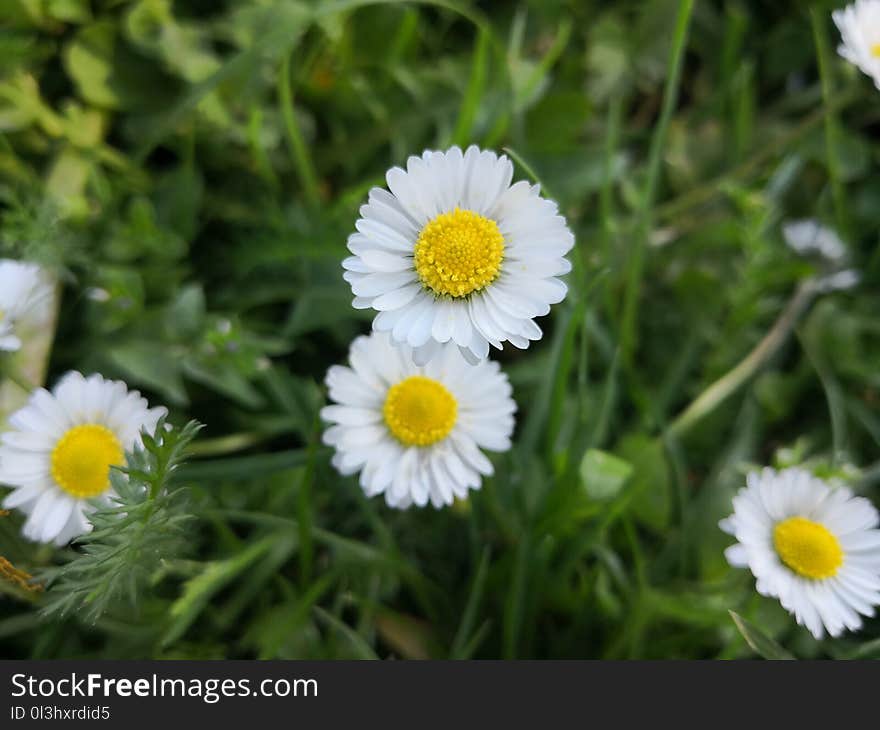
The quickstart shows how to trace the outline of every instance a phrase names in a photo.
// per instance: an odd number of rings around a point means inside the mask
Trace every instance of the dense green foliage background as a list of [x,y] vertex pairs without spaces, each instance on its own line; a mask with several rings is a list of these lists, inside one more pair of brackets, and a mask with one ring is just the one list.
[[[70,368],[122,378],[171,410],[171,422],[206,424],[173,483],[186,490],[186,540],[155,541],[156,568],[94,621],[88,610],[41,616],[54,589],[34,596],[0,583],[0,653],[5,657],[496,657],[697,658],[753,656],[728,613],[732,609],[797,656],[880,656],[880,621],[870,620],[861,635],[817,643],[774,602],[757,596],[751,574],[728,568],[721,551],[731,541],[717,527],[750,465],[807,461],[880,503],[880,280],[879,91],[833,52],[838,40],[827,3],[718,1],[300,2],[293,0],[7,0],[0,5],[0,237],[3,254],[38,259],[61,275],[65,289],[46,382]],[[568,299],[541,322],[546,337],[526,351],[494,353],[510,376],[520,408],[515,445],[480,492],[451,509],[393,512],[332,471],[317,420],[327,366],[344,361],[351,338],[369,328],[370,313],[352,310],[340,263],[360,205],[388,168],[423,150],[470,143],[511,152],[521,177],[537,177],[562,208],[578,238]],[[863,280],[851,291],[820,295],[812,284],[827,264],[798,257],[781,239],[783,220],[814,216],[838,229]],[[77,546],[61,550],[25,543],[15,514],[0,519],[0,554],[32,573],[75,557]]]

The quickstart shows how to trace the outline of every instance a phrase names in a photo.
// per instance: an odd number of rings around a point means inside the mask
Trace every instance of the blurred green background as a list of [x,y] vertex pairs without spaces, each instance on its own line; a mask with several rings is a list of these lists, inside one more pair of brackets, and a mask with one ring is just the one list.
[[[45,263],[65,285],[46,382],[71,368],[123,379],[169,409],[176,425],[194,418],[206,424],[174,484],[186,490],[187,540],[160,547],[133,596],[118,596],[95,622],[84,612],[42,615],[45,598],[0,581],[0,654],[4,657],[222,658],[447,657],[709,658],[754,656],[728,614],[733,609],[799,657],[880,656],[880,620],[869,621],[861,635],[817,643],[773,601],[758,597],[750,574],[728,568],[721,551],[731,540],[716,528],[750,465],[808,463],[822,474],[840,476],[877,503],[880,478],[880,178],[876,175],[880,98],[870,81],[836,56],[830,3],[717,1],[299,2],[292,0],[4,0],[0,13],[0,252]],[[512,154],[519,178],[536,178],[559,203],[577,237],[567,300],[540,322],[546,337],[526,351],[493,353],[510,376],[520,408],[515,444],[480,491],[451,509],[393,512],[332,470],[317,419],[327,366],[344,361],[351,338],[368,330],[371,313],[353,310],[340,263],[360,205],[389,167],[422,150],[472,142]],[[830,272],[829,263],[798,256],[783,243],[783,221],[818,217],[839,232],[862,282],[850,291],[818,294],[814,283]],[[23,542],[16,514],[0,518],[0,554],[30,573],[75,558],[76,547],[59,550]]]

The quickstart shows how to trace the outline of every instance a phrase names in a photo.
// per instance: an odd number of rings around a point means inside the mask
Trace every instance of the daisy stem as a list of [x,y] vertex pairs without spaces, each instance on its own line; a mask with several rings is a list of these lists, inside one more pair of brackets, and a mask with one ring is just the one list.
[[514,149],[506,146],[501,149],[514,160],[523,170],[532,181],[540,186],[544,195],[549,198],[559,200],[552,193],[542,179],[538,175],[532,166]]
[[620,341],[624,362],[631,363],[636,345],[636,326],[638,318],[638,307],[644,268],[644,257],[653,222],[653,208],[668,131],[672,116],[676,108],[689,27],[695,0],[681,0],[676,21],[661,112],[652,140],[646,179],[639,210],[638,227],[629,261],[620,331]]
[[801,316],[807,309],[817,293],[814,279],[808,279],[800,285],[768,333],[742,361],[703,391],[668,427],[667,434],[674,437],[679,437],[712,411],[750,379],[779,349],[789,337]]

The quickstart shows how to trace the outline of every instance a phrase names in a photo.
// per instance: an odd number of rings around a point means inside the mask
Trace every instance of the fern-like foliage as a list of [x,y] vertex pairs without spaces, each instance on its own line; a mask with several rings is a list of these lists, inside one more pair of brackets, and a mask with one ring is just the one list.
[[83,237],[64,224],[62,216],[56,204],[49,200],[41,193],[21,194],[0,190],[0,202],[4,203],[0,218],[0,255],[36,263],[56,273],[73,264],[87,263]]
[[152,435],[142,434],[143,443],[127,453],[127,466],[111,469],[111,483],[117,495],[112,504],[98,509],[88,517],[94,526],[93,531],[78,538],[75,544],[81,546],[81,551],[71,562],[44,571],[40,577],[47,585],[46,600],[41,612],[48,617],[60,617],[75,611],[83,619],[94,623],[116,600],[125,600],[133,606],[163,559],[179,555],[184,547],[185,523],[192,517],[187,511],[182,489],[169,489],[172,474],[184,459],[186,448],[202,426],[193,420],[181,429],[168,429],[162,418]]

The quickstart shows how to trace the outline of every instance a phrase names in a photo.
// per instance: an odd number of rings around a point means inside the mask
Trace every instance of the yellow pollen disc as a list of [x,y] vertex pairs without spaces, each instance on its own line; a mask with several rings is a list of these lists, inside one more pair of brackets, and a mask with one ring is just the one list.
[[392,434],[402,443],[408,446],[428,446],[445,438],[451,431],[456,421],[457,413],[457,404],[455,398],[441,383],[423,376],[412,376],[390,387],[383,408],[384,420]]
[[804,577],[814,579],[826,579],[835,575],[843,562],[843,551],[837,538],[824,526],[803,517],[791,517],[776,524],[773,531],[774,546],[782,562],[798,574]]
[[504,253],[504,239],[495,221],[468,210],[456,208],[452,212],[442,213],[427,223],[420,233],[414,249],[415,268],[423,285],[438,295],[447,295],[453,297],[464,297],[487,286],[498,276]]
[[872,56],[876,58],[880,58],[880,43],[876,43],[871,46],[870,51]]
[[124,461],[124,453],[121,445],[114,433],[103,425],[93,424],[84,424],[70,428],[58,441],[51,454],[51,474],[55,482],[65,491],[77,498],[91,498],[103,493],[109,486],[109,470],[111,465],[122,465]]

